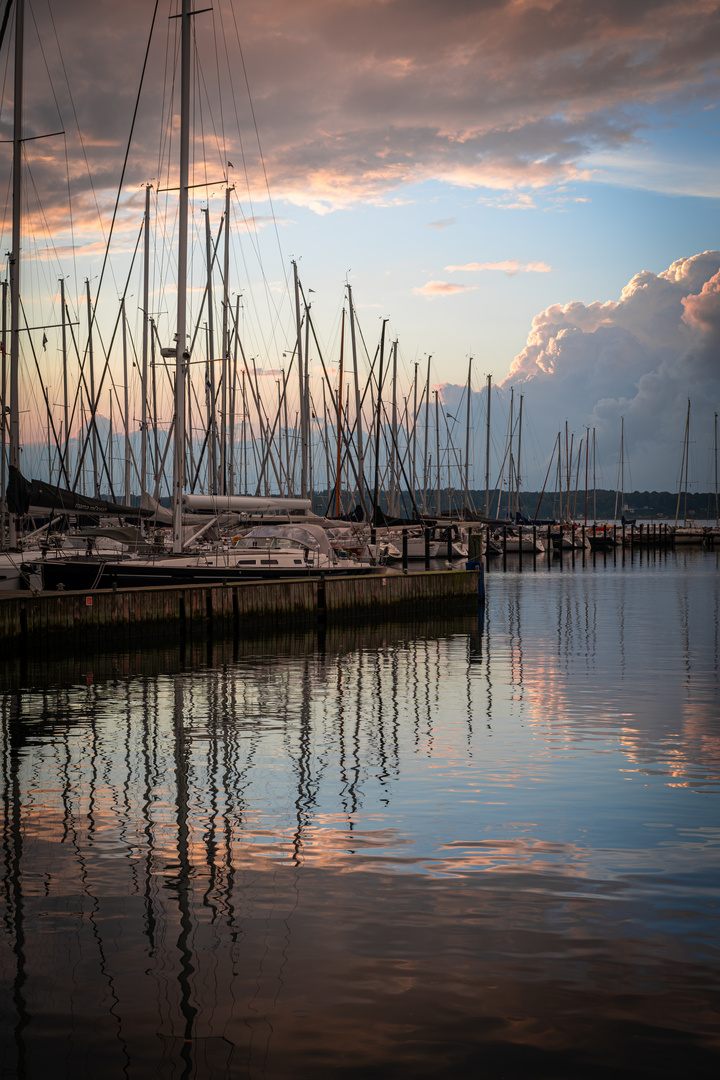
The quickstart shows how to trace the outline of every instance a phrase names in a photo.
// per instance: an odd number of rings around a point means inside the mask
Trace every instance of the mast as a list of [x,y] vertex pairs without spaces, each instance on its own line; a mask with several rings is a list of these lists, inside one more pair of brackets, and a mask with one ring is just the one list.
[[69,476],[69,414],[68,391],[67,354],[66,323],[65,296],[65,284],[62,277],[59,282],[60,286],[62,331],[62,359],[63,381],[63,408],[65,436],[63,458],[65,474]]
[[8,285],[7,281],[2,281],[2,307],[0,315],[0,351],[1,357],[0,388],[0,430],[1,434],[0,449],[2,456],[0,460],[0,549],[5,549],[5,531],[7,516],[6,489],[7,483],[6,434],[7,361],[6,350],[7,324],[7,297]]
[[232,378],[230,398],[230,417],[229,440],[230,445],[229,476],[229,494],[235,494],[235,428],[237,385],[237,361],[239,330],[239,306],[240,298],[239,293],[236,297],[235,330],[233,344]]
[[122,342],[124,389],[124,427],[125,461],[124,480],[125,504],[130,506],[131,486],[131,456],[129,430],[129,401],[127,339],[127,332],[125,302],[124,297],[121,302],[122,316]]
[[415,493],[417,489],[416,457],[417,453],[417,384],[418,370],[419,364],[415,362],[415,370],[413,384],[413,409],[412,456],[412,470],[411,474],[412,480],[412,503],[415,504]]
[[381,401],[383,376],[385,329],[388,319],[383,319],[382,324],[379,358],[379,368],[376,423],[375,456],[373,499],[373,525],[377,522],[379,482],[379,457],[381,426]]
[[718,511],[718,413],[714,413],[714,469],[715,491],[716,525],[716,529],[720,523]]
[[595,470],[595,428],[593,428],[593,525],[597,525],[598,513],[598,499],[597,478]]
[[389,492],[390,490],[390,513],[396,517],[397,514],[397,439],[397,357],[398,341],[396,339],[393,345],[392,403],[391,424],[391,459]]
[[209,206],[204,210],[205,216],[205,230],[206,250],[208,318],[206,390],[208,435],[210,451],[209,455],[208,472],[212,472],[209,487],[210,494],[218,494],[217,443],[217,428],[215,402],[215,369],[214,365],[215,351],[214,328],[214,311],[212,281],[212,241],[210,229]]
[[360,508],[365,512],[364,453],[363,448],[362,421],[362,404],[360,390],[356,341],[354,306],[352,295],[352,287],[347,283],[352,353],[353,358],[356,422],[356,428],[358,455],[358,495]]
[[472,358],[470,356],[468,370],[467,393],[466,416],[466,434],[465,457],[465,475],[464,479],[465,497],[465,507],[468,512],[470,510],[469,489],[469,450],[470,428],[470,412],[471,390]]
[[585,463],[585,482],[584,505],[584,523],[587,527],[588,486],[588,469],[589,447],[589,442],[590,430],[588,426],[586,430]]
[[173,472],[173,552],[178,553],[182,552],[182,500],[185,478],[185,392],[186,366],[189,359],[186,343],[187,257],[188,225],[189,142],[190,65],[191,53],[191,21],[190,0],[182,0],[181,21],[181,108],[180,143],[179,200],[177,308],[176,351],[174,408],[175,418]]
[[149,229],[150,195],[151,185],[147,184],[145,194],[144,237],[143,266],[143,313],[141,387],[141,460],[140,490],[141,500],[146,488],[147,464],[147,386],[148,364],[149,290],[149,260],[150,246]]
[[514,495],[513,491],[514,477],[513,444],[514,412],[514,388],[511,387],[510,415],[509,420],[509,457],[508,480],[508,494],[507,515],[510,519],[514,503]]
[[222,339],[221,393],[220,442],[221,447],[220,458],[220,490],[223,495],[227,494],[227,412],[232,394],[228,395],[229,341],[228,333],[229,279],[230,198],[231,188],[227,187],[225,195],[225,227],[223,273]]
[[95,420],[96,414],[96,405],[93,344],[93,320],[89,278],[86,280],[86,298],[88,314],[88,354],[90,389],[90,423],[92,427],[91,434],[91,454],[93,470],[93,485],[95,498],[99,498],[98,464],[97,459],[97,428]]
[[[14,77],[13,152],[12,248],[9,260],[10,270],[11,314],[10,355],[10,374],[9,393],[10,401],[9,466],[19,470],[19,331],[20,307],[20,266],[22,187],[21,160],[22,156],[23,98],[24,20],[25,0],[17,0],[16,7]],[[17,545],[17,516],[13,512],[10,516],[9,527],[10,548]]]
[[520,394],[520,398],[518,428],[518,444],[516,470],[516,514],[520,515],[520,496],[521,474],[520,470],[521,460],[522,417],[523,413],[523,405],[524,395]]
[[485,484],[486,491],[485,510],[486,516],[490,517],[490,491],[489,487],[490,465],[490,426],[491,404],[491,375],[487,375],[487,417],[486,440],[486,461]]
[[440,450],[440,437],[439,414],[439,390],[435,390],[435,410],[436,432],[437,475],[437,512],[439,517],[441,513],[441,473]]
[[302,344],[302,323],[300,307],[300,299],[297,263],[293,259],[294,286],[296,314],[297,349],[298,361],[300,427],[301,443],[301,498],[307,498],[308,476],[307,478],[308,462],[307,423],[305,405],[305,393],[304,360]]
[[342,393],[344,350],[345,308],[343,305],[341,328],[341,334],[340,355],[337,418],[337,447],[336,470],[335,497],[335,517],[339,517],[340,503],[341,450],[342,414]]
[[[614,517],[617,522],[618,497],[620,490],[624,483],[623,472],[623,456],[624,450],[623,446],[624,438],[624,417],[621,417],[621,432],[620,455],[618,474],[618,479],[616,489],[616,493]],[[621,501],[621,513],[622,511],[622,499]]]
[[431,356],[428,356],[425,408],[425,429],[424,452],[423,485],[423,507],[426,514],[428,510],[427,500],[428,474],[428,450],[429,428],[429,405]]

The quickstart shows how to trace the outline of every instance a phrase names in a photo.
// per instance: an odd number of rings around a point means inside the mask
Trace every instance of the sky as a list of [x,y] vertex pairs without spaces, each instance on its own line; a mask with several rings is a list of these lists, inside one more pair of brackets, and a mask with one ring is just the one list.
[[[539,486],[558,431],[567,423],[578,439],[595,427],[605,487],[615,486],[622,417],[631,488],[673,490],[678,483],[688,397],[692,405],[692,486],[707,491],[713,486],[713,421],[720,399],[720,281],[719,120],[720,0],[298,0],[220,0],[195,19],[191,223],[194,241],[191,324],[202,300],[206,217],[216,237],[228,182],[232,186],[231,295],[241,294],[244,342],[272,386],[294,344],[290,261],[296,258],[327,363],[337,368],[344,286],[351,283],[363,334],[372,353],[384,317],[398,348],[401,394],[408,395],[415,368],[432,356],[432,383],[452,413],[472,357],[475,443],[482,445],[483,401],[479,396],[488,374],[499,388],[495,417],[507,415],[510,386],[525,400],[525,482]],[[174,211],[178,137],[177,0],[147,0],[34,0],[26,15],[25,185],[22,286],[29,326],[59,322],[57,280],[63,276],[81,340],[87,277],[106,349],[124,289],[131,339],[139,342],[140,259],[130,266],[142,221],[145,185],[152,184],[152,302],[162,342],[172,343]],[[59,401],[58,331],[38,334],[38,363],[25,349],[26,426],[40,413],[38,367]],[[12,18],[2,50],[2,139],[12,135]],[[10,147],[0,147],[4,252],[10,248]],[[122,186],[106,264],[103,259],[121,178]],[[472,461],[476,486],[483,486],[481,450]],[[118,382],[117,334],[111,364]],[[498,427],[493,438],[501,454],[504,431]]]

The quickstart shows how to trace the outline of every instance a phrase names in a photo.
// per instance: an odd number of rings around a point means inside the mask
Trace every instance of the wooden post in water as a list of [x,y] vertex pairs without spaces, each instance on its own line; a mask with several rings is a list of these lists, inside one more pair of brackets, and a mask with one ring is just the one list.
[[425,571],[429,570],[430,566],[430,529],[426,526],[424,530],[424,538],[425,544],[424,559]]
[[408,543],[407,530],[403,528],[402,539],[402,569],[406,572],[408,568]]
[[452,526],[448,524],[447,535],[447,558],[448,562],[452,562],[453,553],[452,544]]

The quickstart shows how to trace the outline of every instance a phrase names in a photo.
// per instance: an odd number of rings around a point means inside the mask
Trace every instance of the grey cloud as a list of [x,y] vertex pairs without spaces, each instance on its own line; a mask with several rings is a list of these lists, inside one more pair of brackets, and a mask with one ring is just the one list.
[[[460,184],[502,188],[550,184],[576,174],[589,150],[625,145],[637,135],[640,105],[666,98],[714,92],[720,53],[720,4],[706,0],[611,2],[598,4],[593,0],[466,0],[243,0],[218,0],[213,11],[196,19],[207,141],[197,152],[210,158],[208,168],[220,167],[224,156],[240,155],[236,110],[242,129],[247,164],[254,182],[261,183],[261,171],[236,38],[239,31],[271,183],[276,195],[332,205],[383,195],[415,180],[437,178]],[[121,9],[109,0],[71,0],[53,11],[56,28],[95,186],[110,189],[117,184],[150,23],[151,6],[141,0],[126,0]],[[165,72],[170,83],[175,62],[175,27],[164,4],[159,13],[126,183],[138,185],[156,174],[161,154],[160,118]],[[48,15],[40,5],[36,16],[69,142],[75,191],[87,192],[90,186],[73,120],[73,110]],[[29,36],[27,122],[34,131],[56,130],[58,119],[38,46]],[[45,146],[37,163],[37,180],[50,202],[63,199],[65,146]],[[216,40],[221,61],[222,121],[213,66]]]

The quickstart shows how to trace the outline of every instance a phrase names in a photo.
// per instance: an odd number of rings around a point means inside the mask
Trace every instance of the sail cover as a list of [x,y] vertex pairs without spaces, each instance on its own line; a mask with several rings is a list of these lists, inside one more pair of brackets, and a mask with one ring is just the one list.
[[128,517],[152,517],[152,511],[90,497],[35,479],[28,481],[12,464],[9,468],[9,479],[7,489],[7,501],[9,510],[14,513],[24,515],[31,511],[35,513],[56,513],[101,514]]

